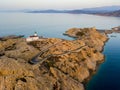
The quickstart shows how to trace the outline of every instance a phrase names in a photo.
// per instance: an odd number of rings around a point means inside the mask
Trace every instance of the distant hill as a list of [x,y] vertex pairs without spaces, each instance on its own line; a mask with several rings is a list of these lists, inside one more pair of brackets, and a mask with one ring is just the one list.
[[81,9],[69,10],[51,10],[53,9],[49,10],[28,10],[27,13],[65,13],[78,14],[93,14],[100,15],[113,16],[119,16],[120,6],[120,5],[116,6],[106,6],[102,7],[88,8]]
[[118,6],[106,6],[102,7],[88,8],[81,9],[69,10],[51,10],[53,9],[47,10],[29,10],[25,12],[29,13],[66,13],[79,14],[83,13],[84,14],[91,14],[100,13],[111,12],[115,11],[120,10],[120,5]]
[[91,14],[98,15],[107,16],[111,16],[120,17],[120,6],[107,6],[103,7],[99,7],[93,8],[89,8],[78,10],[72,10],[67,12],[67,13],[78,14],[83,14],[81,13],[86,14]]
[[120,10],[120,5],[116,6],[107,6],[101,7],[89,8],[81,9],[84,11],[88,11],[91,12],[89,11],[94,12],[102,12],[100,13],[106,12],[110,12]]
[[89,8],[81,9],[68,11],[67,13],[71,13],[78,14],[82,13],[87,14],[93,14],[100,13],[111,12],[115,11],[120,10],[120,5],[118,6],[107,6],[101,7]]
[[107,16],[111,16],[120,17],[120,10],[116,10],[118,11],[109,12],[103,13],[98,13],[97,15]]
[[58,10],[33,10],[31,11],[26,11],[29,13],[66,13],[68,11],[64,10],[60,10],[62,11]]

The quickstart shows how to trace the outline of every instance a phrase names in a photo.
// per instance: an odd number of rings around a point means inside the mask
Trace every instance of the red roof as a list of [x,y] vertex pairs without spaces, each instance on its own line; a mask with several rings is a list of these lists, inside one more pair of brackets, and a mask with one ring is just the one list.
[[33,36],[35,35],[31,36],[28,37],[39,37],[37,36]]

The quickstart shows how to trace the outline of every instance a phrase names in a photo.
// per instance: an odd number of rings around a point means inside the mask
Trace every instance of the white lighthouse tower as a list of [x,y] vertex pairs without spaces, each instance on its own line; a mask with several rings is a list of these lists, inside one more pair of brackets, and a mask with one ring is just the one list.
[[27,38],[26,39],[27,42],[35,41],[39,39],[39,35],[38,37],[37,32],[35,32],[34,35],[30,36]]
[[34,34],[34,36],[38,36],[36,31]]

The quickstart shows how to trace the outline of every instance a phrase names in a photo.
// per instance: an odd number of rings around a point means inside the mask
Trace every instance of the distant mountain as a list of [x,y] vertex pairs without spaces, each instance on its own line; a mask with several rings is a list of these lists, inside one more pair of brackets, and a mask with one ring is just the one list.
[[120,10],[120,5],[118,6],[110,6],[98,7],[92,8],[88,8],[77,10],[73,10],[66,12],[68,13],[81,14],[79,13],[90,14],[103,13],[107,12],[111,12],[115,11]]
[[109,12],[103,13],[97,13],[97,15],[107,16],[111,16],[120,17],[120,10],[116,10],[118,11]]
[[66,13],[79,14],[93,14],[102,13],[111,12],[115,11],[120,10],[120,5],[118,6],[106,6],[102,7],[88,8],[82,9],[68,10],[31,10],[25,11],[28,13]]
[[29,13],[66,13],[68,11],[66,10],[60,10],[62,11],[58,10],[33,10],[31,11],[26,11]]
[[77,14],[82,14],[80,13],[87,14],[92,14],[96,15],[109,16],[113,16],[120,17],[120,6],[107,6],[103,7],[99,7],[93,8],[89,8],[78,10],[74,10],[66,12],[68,13]]
[[98,12],[93,11],[81,10],[83,9],[79,10],[71,10],[64,13],[78,14],[93,14]]
[[99,12],[102,12],[100,13],[106,12],[110,12],[120,10],[120,5],[117,6],[107,6],[101,7],[89,8],[81,9],[84,11]]

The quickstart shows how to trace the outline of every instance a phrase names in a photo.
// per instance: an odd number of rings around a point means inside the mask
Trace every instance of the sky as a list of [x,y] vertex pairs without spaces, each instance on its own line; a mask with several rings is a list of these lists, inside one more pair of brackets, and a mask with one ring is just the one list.
[[14,9],[12,10],[23,9],[78,9],[87,8],[94,7],[107,6],[116,5],[120,5],[120,0],[0,0],[0,9],[7,10],[12,9],[10,10]]

